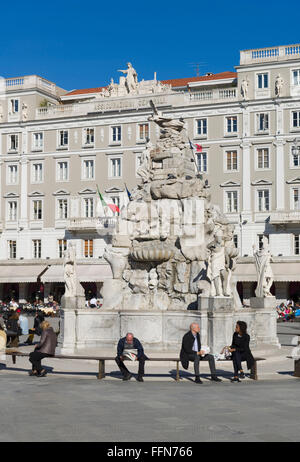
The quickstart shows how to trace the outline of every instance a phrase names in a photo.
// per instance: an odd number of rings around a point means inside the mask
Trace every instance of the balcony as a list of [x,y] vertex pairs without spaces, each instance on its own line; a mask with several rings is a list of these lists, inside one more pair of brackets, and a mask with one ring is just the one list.
[[101,235],[106,234],[112,234],[116,224],[117,217],[92,217],[90,218],[71,218],[68,223],[67,227],[68,231],[73,232],[89,232],[94,231]]
[[3,79],[5,80],[5,86],[4,91],[14,91],[28,89],[37,88],[47,92],[48,93],[57,96],[62,94],[66,91],[58,87],[53,83],[43,78],[36,75],[27,76],[14,78]]
[[282,61],[300,59],[300,44],[295,45],[281,46],[275,47],[256,49],[246,50],[240,51],[240,65],[244,65],[260,63],[267,62],[275,62]]
[[217,102],[232,101],[236,101],[238,92],[236,88],[229,88],[225,89],[218,89],[206,90],[195,92],[190,92],[189,97],[190,103],[201,104],[201,103],[205,104],[208,102]]
[[270,224],[278,225],[291,224],[296,224],[300,223],[300,211],[296,211],[292,212],[275,212],[271,213],[270,218]]

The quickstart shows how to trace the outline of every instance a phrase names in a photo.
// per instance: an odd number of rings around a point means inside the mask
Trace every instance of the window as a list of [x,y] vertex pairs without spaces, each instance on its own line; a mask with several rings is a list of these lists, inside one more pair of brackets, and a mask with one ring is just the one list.
[[260,212],[269,211],[270,209],[270,193],[268,189],[263,189],[265,190],[259,190],[257,191],[258,199],[258,209]]
[[112,143],[121,142],[121,126],[113,126],[112,128],[111,126],[112,134]]
[[9,240],[8,243],[8,258],[11,259],[15,259],[16,257],[16,241],[14,240]]
[[269,128],[269,114],[267,113],[259,113],[261,114],[257,114],[257,131],[267,131]]
[[33,257],[34,259],[38,259],[41,258],[41,240],[37,239],[36,239],[32,241],[33,247]]
[[300,165],[300,152],[296,154],[291,153],[293,154],[291,154],[292,156],[292,165],[295,167],[299,167]]
[[94,143],[94,128],[85,128],[84,131],[84,144],[87,145],[93,145]]
[[92,198],[84,198],[84,215],[86,218],[90,218],[94,217],[94,199]]
[[83,179],[87,179],[90,180],[94,179],[94,160],[90,159],[86,160],[83,160]]
[[33,211],[33,220],[41,220],[42,218],[42,200],[34,200],[32,201]]
[[258,89],[264,89],[269,87],[268,80],[268,73],[260,73],[262,74],[257,74],[257,85]]
[[7,184],[17,184],[18,180],[18,166],[15,164],[11,164],[13,165],[8,165],[8,169]]
[[41,163],[36,163],[32,164],[32,182],[35,183],[39,183],[43,181],[43,164]]
[[15,114],[19,112],[19,100],[17,99],[11,99],[10,102],[10,112],[11,114]]
[[292,124],[293,128],[300,128],[300,111],[293,111],[292,114]]
[[267,148],[263,148],[265,149],[258,149],[257,152],[257,168],[260,169],[266,169],[270,168],[269,149]]
[[59,258],[63,258],[64,257],[64,253],[67,249],[67,240],[63,239],[59,239],[58,242],[58,256]]
[[294,210],[300,210],[300,189],[298,188],[293,188],[292,191],[292,205]]
[[38,150],[43,148],[43,133],[39,132],[40,133],[33,133],[33,150]]
[[144,123],[142,124],[138,124],[138,140],[141,141],[146,141],[149,137],[149,125],[148,123]]
[[14,135],[9,135],[9,147],[8,145],[9,150],[13,151],[17,151],[18,150],[19,142],[18,135],[16,134],[12,134]]
[[203,119],[197,119],[196,122],[196,135],[200,136],[203,135],[207,135],[207,119],[205,118]]
[[238,211],[238,192],[236,191],[226,191],[226,213],[233,213]]
[[84,240],[84,256],[85,258],[89,258],[93,257],[93,240],[91,239],[88,239]]
[[297,70],[293,70],[292,73],[293,80],[292,83],[293,85],[298,86],[300,85],[300,69],[295,69]]
[[237,171],[238,169],[238,162],[237,151],[226,151],[226,170],[229,171]]
[[295,234],[294,237],[294,253],[295,255],[299,255],[300,254],[299,239],[299,234]]
[[17,219],[17,201],[9,201],[8,204],[8,212],[7,217],[8,221],[16,221]]
[[196,153],[197,165],[198,171],[201,172],[207,172],[207,153],[203,152],[201,153]]
[[110,177],[121,177],[121,158],[111,158],[110,161]]
[[237,117],[235,116],[231,116],[233,117],[226,117],[226,129],[227,133],[236,133],[237,131]]
[[62,130],[60,131],[59,132],[59,147],[64,147],[68,146],[68,131],[66,130]]
[[61,219],[67,219],[68,217],[68,200],[66,199],[58,199],[58,218]]
[[69,172],[68,165],[68,161],[60,161],[58,162],[57,163],[57,181],[68,181]]

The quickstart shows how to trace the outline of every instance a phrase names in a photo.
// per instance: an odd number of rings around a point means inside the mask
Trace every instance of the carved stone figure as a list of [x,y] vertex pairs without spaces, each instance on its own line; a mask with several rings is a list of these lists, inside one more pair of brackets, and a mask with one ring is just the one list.
[[225,250],[223,238],[222,233],[218,232],[215,236],[214,240],[208,244],[207,248],[211,251],[210,262],[210,270],[209,275],[212,282],[215,290],[216,296],[230,296],[230,293],[228,293],[227,282],[227,277],[225,263]]
[[27,112],[28,107],[26,103],[23,102],[22,105],[22,120],[24,121],[28,119],[28,110]]
[[137,170],[137,175],[139,175],[142,179],[144,184],[150,181],[151,173],[150,174],[151,162],[151,156],[150,152],[152,147],[153,147],[152,143],[149,141],[146,146],[146,149],[142,152],[141,159],[141,164]]
[[126,256],[126,252],[128,254],[127,248],[124,253],[124,251],[115,249],[107,246],[105,250],[104,249],[103,257],[110,265],[112,270],[113,278],[114,279],[121,279],[124,270],[127,262]]
[[127,64],[127,69],[123,70],[118,70],[118,72],[122,72],[122,73],[126,74],[126,86],[128,93],[132,93],[132,92],[136,91],[138,83],[137,74],[136,70],[133,68],[131,63],[129,61]]
[[248,93],[249,83],[247,78],[243,79],[243,80],[241,84],[241,93],[243,97],[244,101],[246,99],[248,99]]
[[282,95],[282,91],[284,83],[284,81],[282,77],[281,77],[279,73],[278,75],[275,82],[275,93],[276,97],[281,97]]
[[266,236],[263,236],[262,241],[262,246],[261,250],[256,250],[254,245],[253,247],[255,262],[257,274],[257,287],[255,291],[256,297],[265,297],[272,296],[270,289],[273,283],[274,279],[272,269],[270,264],[271,260],[271,254],[269,248],[268,240]]
[[65,297],[69,297],[84,296],[84,290],[79,281],[77,275],[76,254],[75,247],[71,243],[65,252],[64,261],[64,270],[65,292]]

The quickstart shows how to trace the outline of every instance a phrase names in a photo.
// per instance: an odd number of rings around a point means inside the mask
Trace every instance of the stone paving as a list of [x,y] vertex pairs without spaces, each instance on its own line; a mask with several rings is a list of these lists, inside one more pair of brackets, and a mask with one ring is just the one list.
[[[207,365],[202,368],[204,385],[195,385],[191,369],[178,384],[169,373],[175,364],[147,365],[145,383],[139,383],[133,378],[128,382],[123,382],[114,363],[107,366],[108,375],[103,381],[96,380],[97,363],[93,362],[52,360],[45,361],[48,367],[54,367],[53,372],[42,378],[28,377],[27,372],[29,365],[27,358],[18,358],[16,366],[12,366],[10,357],[7,362],[7,368],[0,371],[0,441],[102,441],[111,442],[134,441],[181,442],[192,441],[300,441],[299,423],[300,399],[300,380],[292,376],[293,361],[285,358],[291,351],[290,339],[300,332],[299,323],[286,323],[278,325],[282,347],[276,351],[265,349],[267,360],[259,363],[259,378],[257,382],[247,379],[241,383],[230,384],[229,378],[232,374],[231,366],[221,367],[222,383],[210,382]],[[33,347],[20,347],[25,350]]]

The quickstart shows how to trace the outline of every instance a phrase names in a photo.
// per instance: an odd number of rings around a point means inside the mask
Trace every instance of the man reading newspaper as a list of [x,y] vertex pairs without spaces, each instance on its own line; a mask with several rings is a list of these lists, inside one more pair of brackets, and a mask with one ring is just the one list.
[[144,364],[147,357],[145,356],[143,347],[139,340],[131,333],[127,333],[125,337],[121,338],[118,343],[117,350],[117,355],[115,360],[123,376],[123,382],[131,379],[132,375],[129,371],[124,364],[124,360],[130,360],[139,362],[137,381],[143,382],[144,368]]

